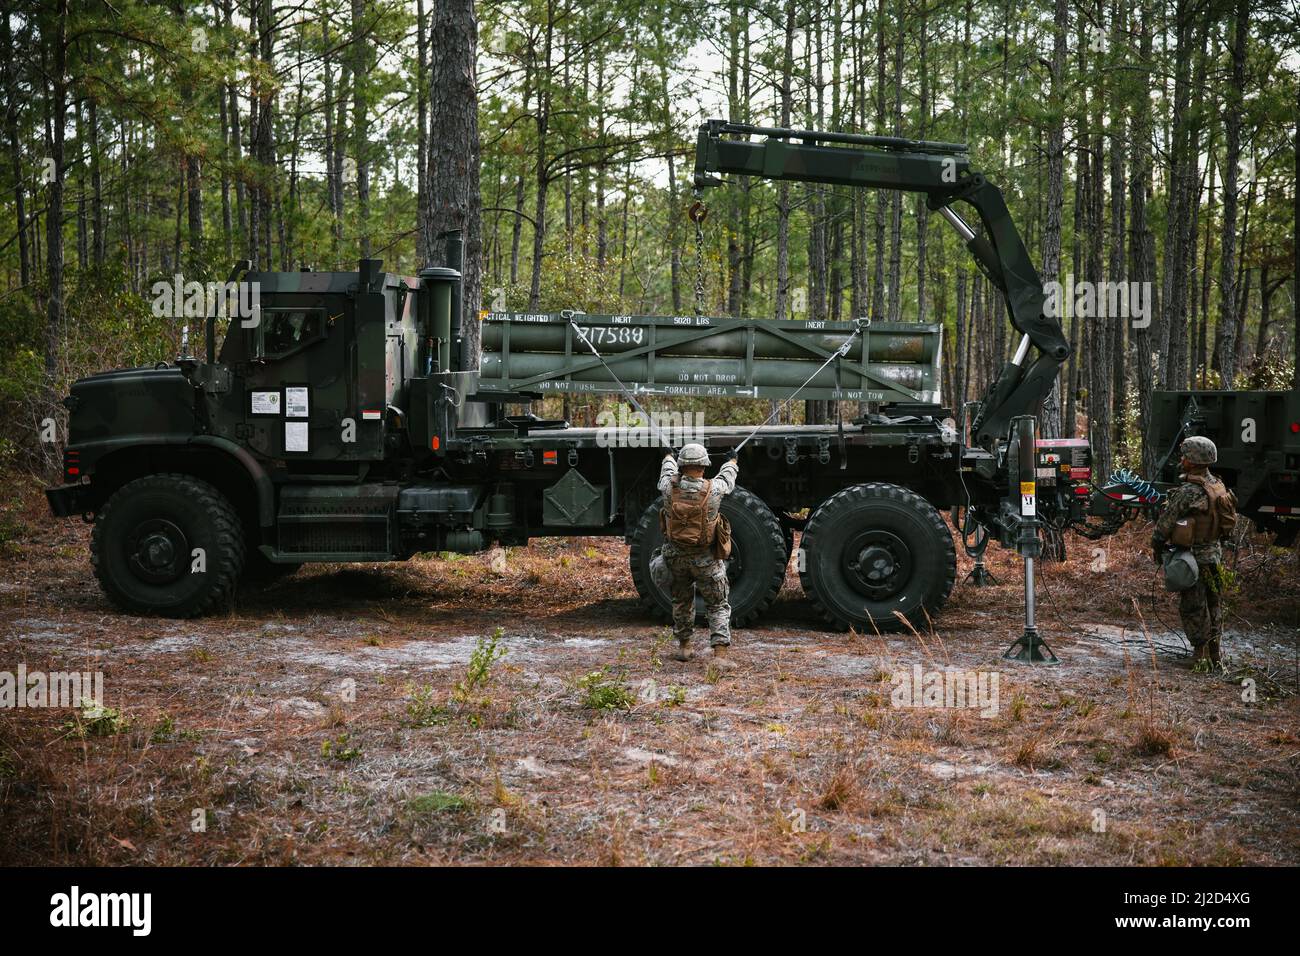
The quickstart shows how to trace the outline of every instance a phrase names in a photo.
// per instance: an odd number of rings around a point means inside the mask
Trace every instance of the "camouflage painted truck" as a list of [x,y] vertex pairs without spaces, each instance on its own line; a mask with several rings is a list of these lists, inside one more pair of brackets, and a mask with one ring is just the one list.
[[[954,226],[1004,300],[1021,343],[984,400],[953,416],[940,397],[941,326],[914,323],[786,321],[680,316],[491,313],[483,315],[481,355],[464,350],[458,237],[448,237],[448,263],[411,278],[384,272],[378,260],[362,260],[355,272],[239,272],[234,278],[257,291],[255,321],[206,317],[203,356],[80,379],[71,389],[63,484],[47,491],[53,513],[92,521],[91,563],[105,594],[123,611],[178,616],[202,615],[229,604],[241,579],[275,577],[309,562],[381,562],[425,552],[475,552],[545,536],[623,536],[629,545],[631,576],[646,606],[666,613],[670,602],[648,571],[660,541],[656,482],[663,451],[656,441],[621,441],[619,432],[536,418],[524,404],[550,394],[620,394],[639,405],[681,398],[818,399],[875,411],[829,425],[705,426],[700,437],[718,459],[739,448],[741,487],[724,501],[735,539],[729,570],[734,618],[741,625],[760,617],[783,585],[795,530],[802,531],[799,576],[814,607],[830,626],[892,629],[937,613],[954,586],[955,540],[940,514],[958,508],[964,533],[1013,545],[1023,541],[1022,506],[1036,497],[1038,514],[1060,528],[1084,521],[1092,477],[1086,440],[1017,442],[1012,423],[1035,413],[1069,351],[1058,322],[1044,313],[1042,285],[996,187],[972,168],[961,145],[710,122],[699,131],[695,180],[700,191],[720,184],[719,173],[919,192]],[[962,202],[974,209],[979,223],[971,228],[952,208]]]
[[1300,526],[1300,388],[1287,391],[1243,390],[1155,391],[1152,412],[1154,441],[1162,457],[1157,469],[1159,479],[1171,485],[1178,482],[1178,447],[1185,436],[1202,434],[1215,442],[1219,455],[1214,470],[1236,494],[1240,513],[1252,519],[1259,531],[1273,533],[1277,544],[1286,548],[1295,542]]

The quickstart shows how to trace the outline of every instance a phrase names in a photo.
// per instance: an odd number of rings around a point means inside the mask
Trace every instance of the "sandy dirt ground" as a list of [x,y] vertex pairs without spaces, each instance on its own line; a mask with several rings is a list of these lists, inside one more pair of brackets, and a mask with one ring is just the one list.
[[[85,525],[48,519],[34,487],[22,486],[0,514],[0,672],[102,671],[106,712],[51,708],[0,710],[0,862],[11,864],[1278,864],[1300,864],[1300,722],[1298,716],[1300,565],[1296,556],[1251,538],[1235,557],[1224,673],[1193,673],[1173,600],[1158,589],[1143,545],[1148,529],[1134,528],[1101,545],[1071,537],[1068,564],[1044,566],[1039,594],[1043,634],[1064,662],[1054,668],[1009,664],[1000,656],[1023,626],[1017,558],[990,548],[997,587],[958,585],[946,610],[925,632],[879,636],[819,630],[793,572],[775,606],[757,625],[736,631],[736,673],[720,675],[710,666],[702,629],[695,662],[668,659],[669,631],[637,606],[620,540],[542,541],[503,555],[428,557],[397,565],[313,566],[274,586],[242,591],[232,614],[190,622],[119,615],[102,597],[90,569]],[[896,674],[972,676],[987,695],[972,706],[899,706]]]

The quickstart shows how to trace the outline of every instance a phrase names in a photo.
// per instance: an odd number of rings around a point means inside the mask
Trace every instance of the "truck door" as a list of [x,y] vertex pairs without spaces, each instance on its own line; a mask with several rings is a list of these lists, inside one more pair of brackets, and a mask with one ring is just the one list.
[[321,453],[336,446],[335,425],[321,401],[323,392],[338,384],[342,357],[329,354],[340,349],[341,335],[332,334],[342,316],[334,316],[318,299],[311,304],[280,304],[262,307],[260,324],[250,331],[250,352],[244,384],[245,441],[254,451],[267,457],[286,460],[323,457]]

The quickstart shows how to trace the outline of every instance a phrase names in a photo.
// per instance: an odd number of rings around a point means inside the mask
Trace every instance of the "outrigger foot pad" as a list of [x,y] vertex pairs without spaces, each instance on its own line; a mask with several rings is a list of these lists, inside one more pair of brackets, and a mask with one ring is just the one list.
[[1038,633],[1036,628],[1026,628],[1025,632],[1011,646],[1003,655],[1003,659],[1024,663],[1057,665],[1061,662]]

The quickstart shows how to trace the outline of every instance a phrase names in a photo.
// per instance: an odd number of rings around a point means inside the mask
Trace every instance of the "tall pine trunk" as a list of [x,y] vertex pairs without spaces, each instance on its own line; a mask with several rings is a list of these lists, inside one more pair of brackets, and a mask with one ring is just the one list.
[[370,213],[370,153],[368,119],[369,101],[370,40],[365,36],[363,25],[365,6],[362,0],[352,0],[351,5],[353,96],[353,112],[352,129],[354,156],[356,167],[357,212],[359,223],[360,256],[367,259],[371,254]]
[[[789,223],[791,207],[789,183],[783,180],[777,184],[777,213],[776,288],[773,312],[776,319],[787,319],[789,280]],[[780,88],[781,108],[780,126],[790,127],[792,113],[793,83],[793,44],[795,25],[796,0],[787,0],[785,11],[783,56]]]
[[1223,171],[1223,209],[1219,279],[1220,290],[1218,363],[1222,378],[1222,387],[1231,389],[1237,368],[1236,249],[1238,167],[1241,154],[1242,88],[1244,84],[1246,41],[1249,22],[1249,0],[1237,0],[1232,51],[1232,81],[1226,94],[1225,119],[1226,154]]
[[13,181],[21,285],[26,288],[32,280],[32,270],[28,219],[25,207],[25,194],[22,166],[22,149],[18,132],[18,116],[19,100],[13,75],[15,56],[9,16],[0,17],[0,68],[6,102],[5,109],[5,122]]
[[[1069,27],[1068,0],[1054,0],[1053,54],[1050,62],[1049,123],[1047,138],[1047,197],[1042,243],[1042,279],[1044,283],[1059,282],[1064,194],[1064,126],[1065,114],[1063,77],[1066,59],[1066,38]],[[1061,377],[1059,373],[1044,403],[1041,418],[1041,426],[1044,437],[1059,437],[1062,433],[1061,408]],[[1073,434],[1071,426],[1066,434]]]
[[64,214],[65,132],[68,93],[67,86],[67,0],[59,0],[56,11],[52,11],[41,23],[42,40],[50,70],[50,120],[47,126],[47,147],[52,168],[47,186],[46,241],[47,247],[46,260],[48,283],[45,338],[44,365],[48,400],[52,404],[56,400],[55,385],[60,356],[60,344],[65,321],[63,219]]
[[[1153,23],[1152,0],[1140,0],[1139,49],[1133,112],[1130,120],[1132,157],[1129,185],[1129,247],[1131,280],[1146,288],[1153,288],[1155,269],[1155,239],[1147,218],[1147,203],[1152,187],[1152,124],[1150,92],[1152,60],[1152,39]],[[1149,428],[1158,354],[1152,351],[1156,338],[1150,325],[1135,325],[1133,333],[1136,377],[1138,388],[1138,419],[1143,429],[1142,474],[1154,475],[1157,450],[1149,439]],[[1153,307],[1151,315],[1154,322],[1155,311]]]
[[418,266],[424,266],[428,261],[433,242],[429,230],[429,214],[430,204],[428,174],[428,87],[426,82],[428,65],[428,31],[424,0],[417,0],[417,56],[418,74],[415,80],[417,103],[417,192],[416,257]]
[[479,312],[482,302],[482,274],[481,202],[479,182],[480,156],[476,70],[477,28],[473,0],[443,0],[436,5],[430,19],[430,127],[439,133],[430,139],[428,177],[430,192],[431,233],[435,248],[430,251],[435,261],[445,261],[444,250],[438,249],[437,236],[450,231],[461,231],[464,241],[463,288],[463,353],[465,366],[477,368],[479,351]]

